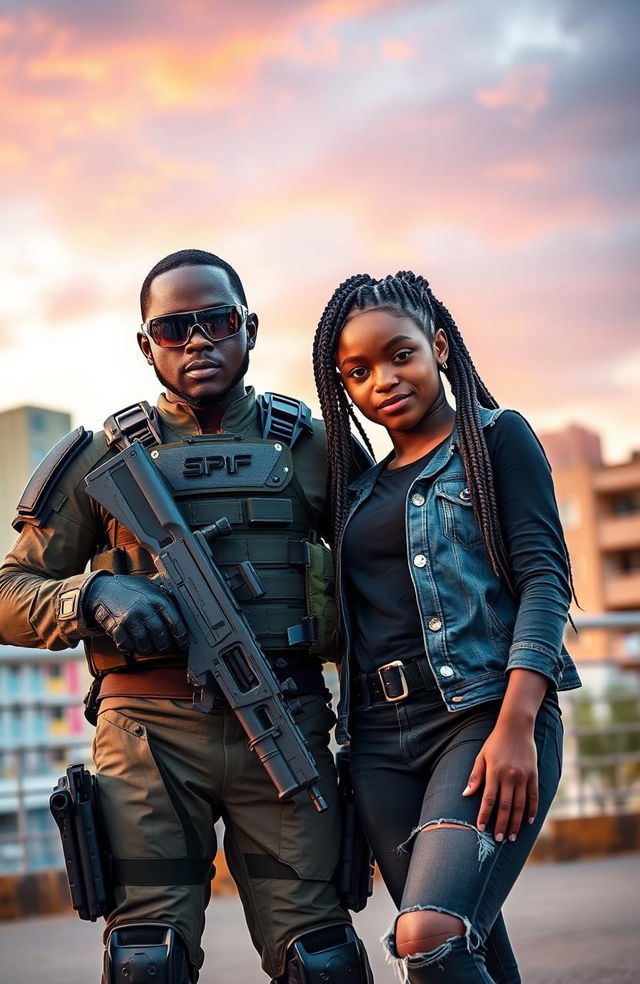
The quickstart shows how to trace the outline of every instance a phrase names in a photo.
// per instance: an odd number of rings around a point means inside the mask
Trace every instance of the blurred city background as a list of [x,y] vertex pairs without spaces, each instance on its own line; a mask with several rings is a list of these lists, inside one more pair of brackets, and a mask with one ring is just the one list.
[[[108,4],[79,4],[74,0],[4,0],[0,12],[0,180],[2,290],[0,294],[0,556],[12,546],[11,517],[28,476],[57,439],[80,423],[94,430],[119,407],[156,396],[157,383],[137,349],[138,291],[147,270],[163,255],[183,247],[209,248],[236,266],[262,324],[249,375],[257,389],[289,392],[317,408],[310,363],[312,333],[327,299],[341,279],[365,269],[377,277],[402,268],[422,273],[453,313],[482,377],[501,405],[520,409],[538,432],[550,459],[581,606],[565,639],[585,682],[582,690],[561,697],[566,731],[564,779],[533,860],[510,898],[508,915],[530,984],[629,982],[638,957],[632,896],[640,874],[640,469],[637,389],[640,376],[638,53],[640,6],[625,0],[332,0],[253,0],[229,5],[216,0],[113,0]],[[87,677],[81,650],[53,653],[0,645],[0,939],[7,978],[35,984],[49,959],[48,981],[74,984],[97,978],[100,929],[69,916],[58,836],[48,812],[48,793],[69,762],[89,761],[92,732],[81,712]],[[208,920],[204,981],[261,979],[224,866]],[[381,981],[392,980],[375,943],[393,914],[380,883],[360,920]],[[384,435],[370,435],[379,454],[386,450]]]
[[[603,963],[612,970],[611,982],[619,983],[637,958],[635,917],[628,901],[640,876],[640,855],[614,861],[617,853],[640,850],[640,453],[619,464],[603,463],[598,434],[575,424],[562,431],[540,435],[553,467],[557,497],[572,558],[576,589],[582,608],[572,610],[579,634],[568,628],[566,641],[579,666],[584,688],[561,696],[566,732],[564,777],[532,860],[548,873],[526,871],[508,906],[530,981],[605,982]],[[50,916],[69,908],[59,837],[49,812],[48,799],[53,786],[70,762],[90,762],[91,729],[81,711],[88,678],[82,649],[54,652],[0,646],[0,920],[19,920],[0,926],[0,940],[11,941],[16,973],[23,953],[37,947],[39,963],[49,952],[60,981],[82,983],[99,963],[99,928]],[[0,476],[0,549],[4,555],[12,543],[10,523],[21,489],[48,447],[70,430],[71,416],[34,405],[0,413],[0,460],[13,462]],[[260,981],[257,957],[247,948],[240,906],[221,856],[206,937],[217,958],[204,969],[203,984],[214,983],[222,965],[228,967],[228,979]],[[379,880],[371,904],[357,920],[371,951],[378,980],[392,980],[392,969],[384,967],[377,941],[394,910]],[[77,942],[81,955],[69,960],[68,934]],[[328,667],[328,683],[336,691],[335,673]],[[547,950],[544,962],[540,960],[541,938]],[[554,966],[562,969],[562,977],[549,975]],[[21,922],[27,915],[47,917]]]

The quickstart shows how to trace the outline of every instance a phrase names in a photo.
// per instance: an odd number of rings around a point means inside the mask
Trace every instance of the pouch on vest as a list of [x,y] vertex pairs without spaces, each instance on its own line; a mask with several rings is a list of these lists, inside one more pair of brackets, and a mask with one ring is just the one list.
[[310,654],[324,661],[334,661],[336,657],[336,631],[337,627],[335,597],[335,589],[333,555],[329,549],[322,544],[308,542],[306,545],[309,551],[309,562],[307,566],[305,579],[308,613],[316,622],[316,639],[310,648]]
[[[332,645],[335,627],[332,558],[327,548],[312,541],[314,521],[302,488],[294,478],[295,464],[288,445],[263,438],[241,438],[229,435],[209,435],[153,447],[152,458],[173,491],[177,504],[192,529],[202,528],[225,515],[234,533],[211,544],[213,558],[231,587],[264,651],[291,652],[292,656],[327,660],[335,658]],[[116,573],[150,575],[155,572],[151,559],[127,530],[117,524],[111,526],[105,548],[93,558],[91,567]],[[142,657],[121,653],[107,637],[94,636],[86,644],[89,669],[98,675],[140,662]],[[247,597],[238,573],[245,561],[252,564],[266,593],[260,597]],[[159,659],[159,654],[146,658]]]

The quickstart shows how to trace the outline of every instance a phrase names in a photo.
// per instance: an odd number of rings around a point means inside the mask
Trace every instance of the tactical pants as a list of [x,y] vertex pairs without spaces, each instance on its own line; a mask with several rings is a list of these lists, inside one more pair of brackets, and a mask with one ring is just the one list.
[[276,978],[284,972],[285,950],[292,935],[327,921],[350,921],[331,882],[338,860],[340,830],[333,759],[328,747],[328,733],[334,722],[333,714],[321,696],[302,696],[303,712],[297,717],[322,776],[319,785],[330,809],[318,814],[306,792],[282,803],[256,754],[248,750],[245,734],[231,711],[218,709],[205,716],[186,701],[143,697],[107,698],[101,702],[94,745],[100,797],[112,854],[123,871],[136,871],[136,859],[143,862],[129,884],[115,885],[115,907],[106,919],[105,940],[112,929],[125,923],[155,921],[171,924],[186,942],[193,965],[200,969],[204,958],[200,943],[210,891],[209,865],[218,849],[213,824],[221,817],[225,824],[224,850],[230,872],[237,883],[251,937],[267,974]]

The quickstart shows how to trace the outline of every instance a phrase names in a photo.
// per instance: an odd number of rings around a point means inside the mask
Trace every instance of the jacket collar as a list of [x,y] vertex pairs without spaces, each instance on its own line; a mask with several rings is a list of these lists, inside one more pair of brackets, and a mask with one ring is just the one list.
[[[203,431],[191,407],[184,402],[173,402],[168,400],[164,392],[158,398],[157,407],[164,429],[174,434],[180,439],[189,436],[203,435]],[[244,396],[230,404],[226,409],[222,418],[222,432],[227,432],[235,434],[244,434],[256,425],[256,399],[254,387],[247,386]]]
[[[459,442],[457,424],[449,436],[442,441],[436,453],[425,468],[420,477],[429,477],[439,472],[457,449]],[[357,480],[349,485],[349,489],[356,493],[374,484],[393,456],[391,451],[386,457],[359,476]],[[499,415],[503,412],[503,408],[489,409],[478,406],[481,427],[485,429],[493,424]]]

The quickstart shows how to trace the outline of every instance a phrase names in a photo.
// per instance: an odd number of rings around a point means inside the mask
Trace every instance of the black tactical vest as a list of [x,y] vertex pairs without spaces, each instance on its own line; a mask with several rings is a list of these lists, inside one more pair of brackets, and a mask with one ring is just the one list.
[[[158,444],[159,429],[142,441],[149,446],[151,457],[173,491],[175,499],[188,524],[197,530],[225,516],[234,529],[231,536],[218,538],[211,545],[213,557],[234,592],[262,648],[269,653],[283,651],[291,655],[329,657],[318,643],[331,635],[333,626],[326,626],[327,610],[320,612],[309,596],[309,586],[319,578],[320,594],[328,597],[332,592],[330,552],[316,541],[314,517],[294,473],[294,460],[280,423],[280,437],[244,438],[226,434],[189,437],[176,443]],[[113,519],[109,521],[104,549],[93,558],[91,569],[152,576],[156,572],[151,558],[130,533]],[[129,661],[105,635],[88,640],[87,653],[91,670],[97,675],[129,665]],[[241,563],[250,560],[265,592],[257,598],[252,592]],[[111,442],[120,448],[132,442],[121,432]],[[105,432],[113,434],[113,417],[105,425]],[[263,412],[263,435],[270,417]],[[291,443],[305,432],[299,429]]]

